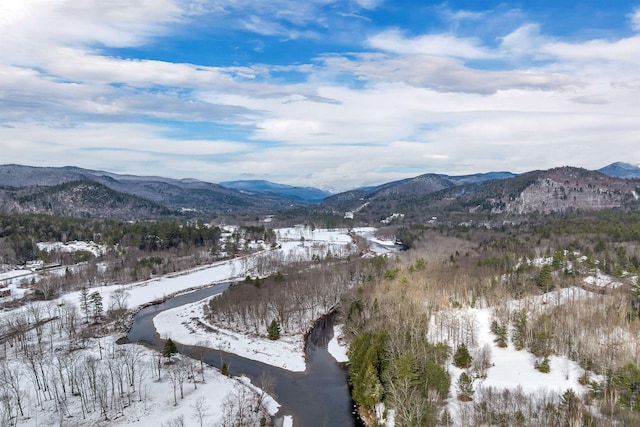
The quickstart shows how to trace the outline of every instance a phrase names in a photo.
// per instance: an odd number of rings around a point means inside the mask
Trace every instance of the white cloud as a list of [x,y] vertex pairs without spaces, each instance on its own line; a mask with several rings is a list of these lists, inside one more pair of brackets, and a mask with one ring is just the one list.
[[632,13],[629,16],[631,27],[634,31],[639,32],[640,32],[640,7],[636,7]]
[[493,93],[499,90],[518,89],[533,89],[544,90],[561,89],[575,83],[569,76],[542,70],[531,70],[523,71],[519,70],[509,71],[478,70],[466,66],[459,60],[443,56],[425,55],[420,54],[407,56],[393,57],[382,55],[357,55],[351,59],[346,57],[336,56],[322,58],[323,62],[331,69],[338,73],[346,71],[353,74],[362,80],[397,82],[403,82],[418,87],[430,88],[434,90],[446,92],[465,92],[486,94]]
[[500,50],[502,51],[503,56],[515,57],[519,58],[522,57],[536,57],[540,46],[545,44],[548,41],[540,35],[540,28],[539,24],[533,23],[520,26],[515,30],[501,38]]
[[179,21],[182,15],[182,11],[175,1],[169,0],[159,0],[155,1],[143,0],[117,1],[85,0],[81,2],[69,0],[35,0],[27,1],[11,0],[4,3],[0,19],[0,31],[3,35],[0,47],[7,54],[13,49],[14,54],[10,56],[15,58],[16,46],[20,46],[18,53],[34,54],[46,51],[49,47],[58,45],[83,46],[97,44],[114,47],[137,46],[160,34],[167,32],[167,25]]
[[356,3],[360,6],[365,9],[374,9],[378,7],[382,2],[383,4],[383,0],[355,0]]
[[558,42],[551,41],[539,48],[540,52],[553,56],[556,60],[561,62],[574,61],[595,64],[600,64],[603,62],[614,62],[621,65],[629,65],[640,64],[640,36],[635,36],[612,41],[597,39],[580,43]]
[[[409,37],[400,29],[374,32],[360,52],[349,54],[326,54],[311,62],[288,65],[255,64],[226,67],[105,56],[99,46],[138,46],[182,28],[195,14],[277,39],[310,38],[332,27],[326,10],[339,6],[331,0],[310,2],[229,0],[191,3],[143,0],[104,3],[98,0],[83,2],[34,0],[29,2],[5,2],[0,8],[0,90],[2,161],[40,165],[76,165],[144,174],[161,174],[218,181],[251,176],[300,185],[323,185],[342,188],[383,182],[429,172],[458,174],[507,169],[516,172],[567,164],[596,168],[623,158],[640,164],[638,109],[640,54],[640,35],[614,39],[558,40],[544,33],[541,24],[529,22],[510,29],[489,42],[455,33],[428,33]],[[239,142],[213,135],[176,139],[179,127],[187,127],[194,121],[229,127]],[[475,21],[488,14],[451,13],[452,22]],[[640,8],[630,15],[631,26],[638,31]],[[353,7],[378,7],[378,2],[363,0]],[[296,83],[281,76],[296,73]]]
[[480,40],[473,38],[460,38],[450,34],[428,34],[412,38],[407,38],[398,30],[386,30],[386,31],[376,34],[368,38],[368,43],[370,47],[389,52],[399,54],[418,54],[435,55],[471,59],[483,59],[494,58],[495,56],[491,51],[482,46]]

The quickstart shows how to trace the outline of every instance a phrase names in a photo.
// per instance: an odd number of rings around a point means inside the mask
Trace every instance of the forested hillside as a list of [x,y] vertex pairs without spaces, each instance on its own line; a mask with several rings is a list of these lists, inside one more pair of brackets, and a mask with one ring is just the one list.
[[[640,271],[639,215],[616,211],[605,211],[590,215],[571,215],[500,231],[466,227],[413,230],[417,237],[412,249],[399,259],[372,258],[369,262],[377,268],[343,298],[341,308],[350,342],[349,363],[353,397],[369,425],[375,424],[377,405],[381,402],[394,414],[395,426],[438,425],[636,425],[640,420],[640,403],[635,390],[640,381],[638,330],[640,326],[637,276]],[[546,391],[518,387],[517,377],[510,386],[494,387],[496,368],[516,372],[549,377]],[[530,361],[522,367],[515,362],[491,368],[508,356]],[[561,376],[560,392],[552,392],[556,380],[553,374]]]

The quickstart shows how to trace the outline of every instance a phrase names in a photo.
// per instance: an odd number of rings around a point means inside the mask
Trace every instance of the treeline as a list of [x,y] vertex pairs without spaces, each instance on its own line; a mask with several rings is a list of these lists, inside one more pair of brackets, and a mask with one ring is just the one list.
[[[35,290],[28,298],[50,300],[63,293],[104,284],[125,283],[149,279],[155,276],[182,271],[205,264],[250,252],[263,247],[269,248],[276,246],[276,236],[274,230],[261,226],[239,226],[224,234],[222,228],[198,221],[167,220],[129,222],[110,219],[85,219],[37,215],[0,214],[0,264],[7,266],[21,265],[30,260],[40,260],[50,266],[22,283],[21,287]],[[101,251],[95,254],[89,250],[66,251],[53,249],[49,251],[38,249],[37,242],[70,242],[76,240],[94,242]],[[21,303],[17,300],[0,301],[3,305]],[[264,262],[260,260],[259,270]]]
[[206,246],[218,247],[221,235],[221,228],[195,221],[167,220],[129,222],[110,219],[86,219],[40,215],[0,214],[0,256],[5,263],[22,264],[26,261],[35,259],[38,255],[37,242],[45,242],[92,241],[100,245],[134,248],[149,252]]
[[567,235],[571,236],[582,235],[590,235],[602,238],[612,242],[619,242],[640,241],[640,212],[627,210],[617,209],[578,213],[569,213],[561,215],[557,218],[553,217],[536,225],[537,232],[542,235],[548,237],[555,235]]

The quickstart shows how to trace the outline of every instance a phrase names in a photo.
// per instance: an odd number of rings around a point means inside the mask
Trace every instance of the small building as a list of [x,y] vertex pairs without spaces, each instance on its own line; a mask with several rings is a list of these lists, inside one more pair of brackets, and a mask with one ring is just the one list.
[[44,261],[40,260],[33,260],[31,261],[27,261],[25,265],[26,269],[29,269],[33,271],[38,271],[43,269],[44,265]]

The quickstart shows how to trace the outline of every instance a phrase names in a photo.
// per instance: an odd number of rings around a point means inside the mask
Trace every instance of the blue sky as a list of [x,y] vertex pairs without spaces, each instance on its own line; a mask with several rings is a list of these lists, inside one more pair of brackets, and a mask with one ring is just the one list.
[[258,1],[238,0],[83,0],[7,0],[0,7],[0,162],[44,166],[72,165],[123,173],[195,178],[215,182],[238,179],[259,179],[338,190],[380,183],[431,172],[454,175],[503,170],[518,172],[570,165],[596,169],[615,161],[640,162],[640,1],[539,1],[499,2],[475,0],[438,2],[363,0]]

